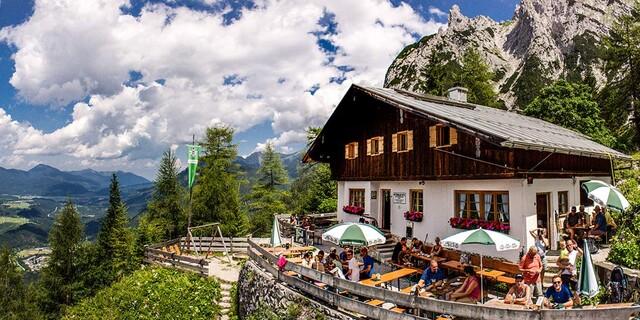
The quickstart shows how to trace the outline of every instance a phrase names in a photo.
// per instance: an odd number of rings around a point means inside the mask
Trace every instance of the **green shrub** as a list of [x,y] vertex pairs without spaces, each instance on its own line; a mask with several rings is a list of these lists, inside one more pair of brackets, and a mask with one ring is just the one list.
[[188,315],[188,319],[212,319],[219,315],[220,307],[213,301],[220,301],[220,287],[218,282],[209,278],[204,278],[197,275],[159,267],[151,267],[139,270],[109,287],[98,292],[94,297],[82,300],[79,304],[66,310],[63,319],[180,319]]

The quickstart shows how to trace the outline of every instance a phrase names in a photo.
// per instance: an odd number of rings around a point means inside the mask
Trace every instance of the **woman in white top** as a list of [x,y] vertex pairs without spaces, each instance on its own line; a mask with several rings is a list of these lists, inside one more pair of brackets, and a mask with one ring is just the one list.
[[306,252],[303,257],[302,264],[303,267],[312,268],[313,264],[313,261],[312,256],[310,252]]
[[347,251],[348,266],[348,270],[347,275],[350,280],[354,282],[358,282],[359,281],[360,273],[360,268],[352,250]]

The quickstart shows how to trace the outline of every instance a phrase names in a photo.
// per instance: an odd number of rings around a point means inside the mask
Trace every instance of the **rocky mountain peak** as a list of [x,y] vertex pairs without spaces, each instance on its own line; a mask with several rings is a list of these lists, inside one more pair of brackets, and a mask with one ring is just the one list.
[[457,5],[453,5],[449,12],[448,27],[437,34],[424,37],[417,43],[407,46],[397,57],[390,67],[385,80],[385,86],[421,92],[420,83],[425,80],[421,78],[420,71],[436,57],[441,61],[443,57],[449,60],[459,61],[466,49],[473,48],[478,50],[495,74],[495,85],[500,97],[509,108],[520,107],[529,102],[531,89],[562,77],[571,77],[595,82],[596,86],[603,83],[604,77],[596,53],[596,44],[608,31],[616,17],[629,12],[633,0],[562,0],[523,0],[516,8],[512,21],[497,22],[485,16],[470,18],[463,15]]

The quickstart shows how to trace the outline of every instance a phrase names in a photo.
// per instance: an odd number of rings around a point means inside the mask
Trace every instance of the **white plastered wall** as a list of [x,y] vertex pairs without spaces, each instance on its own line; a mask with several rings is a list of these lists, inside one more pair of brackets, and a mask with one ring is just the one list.
[[[406,200],[404,204],[393,203],[393,196],[391,206],[391,232],[399,236],[405,236],[407,225],[412,223],[405,220],[403,213],[409,210],[410,190],[422,188],[424,196],[424,217],[423,222],[413,222],[413,236],[423,240],[428,233],[428,242],[433,242],[436,236],[444,238],[464,230],[451,228],[448,221],[454,214],[454,190],[503,191],[509,191],[510,229],[509,235],[521,241],[523,248],[533,245],[533,240],[528,231],[537,227],[536,214],[536,193],[550,193],[550,209],[552,224],[555,224],[554,212],[558,210],[558,191],[568,191],[569,201],[569,206],[578,204],[580,193],[579,181],[593,179],[599,179],[610,183],[609,177],[581,177],[574,179],[568,178],[560,179],[534,179],[532,184],[528,184],[526,179],[464,180],[452,180],[430,181],[407,181],[397,182],[383,181],[379,182],[361,181],[338,181],[338,221],[346,221],[357,222],[359,217],[355,215],[344,213],[341,208],[349,203],[349,189],[359,188],[365,190],[365,213],[375,217],[379,222],[383,220],[381,206],[381,189],[390,189],[392,194],[398,192],[406,194]],[[519,250],[497,253],[493,248],[487,248],[476,246],[471,251],[489,256],[501,257],[513,261],[518,260]],[[371,190],[378,192],[376,199],[371,199]],[[557,246],[552,242],[553,248]]]

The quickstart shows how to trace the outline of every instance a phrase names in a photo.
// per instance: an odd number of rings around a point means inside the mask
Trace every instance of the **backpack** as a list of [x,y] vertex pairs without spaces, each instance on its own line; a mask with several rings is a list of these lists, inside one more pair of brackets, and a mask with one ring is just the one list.
[[627,301],[629,298],[628,279],[623,270],[620,266],[616,266],[611,272],[610,279],[608,287],[609,291],[609,303],[621,303]]

